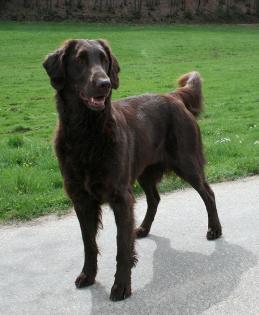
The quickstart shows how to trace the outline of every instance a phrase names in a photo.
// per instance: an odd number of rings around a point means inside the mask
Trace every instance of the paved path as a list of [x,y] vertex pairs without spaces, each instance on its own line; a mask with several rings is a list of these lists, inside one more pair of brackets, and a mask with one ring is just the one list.
[[[115,268],[115,253],[116,249],[115,236],[115,226],[112,212],[105,207],[103,216],[104,230],[100,232],[98,241],[102,254],[99,258],[99,271],[96,284],[90,288],[76,290],[73,283],[82,266],[83,260],[83,249],[78,222],[74,215],[69,215],[60,219],[48,217],[36,222],[19,226],[0,227],[0,315],[13,314],[17,315],[34,314],[104,315],[141,314],[165,315],[170,314],[188,315],[201,314],[238,315],[259,314],[259,268],[258,264],[259,246],[259,176],[243,180],[213,185],[224,230],[224,238],[213,242],[208,242],[205,237],[207,220],[204,205],[195,191],[191,189],[163,195],[152,233],[148,238],[137,241],[137,249],[139,256],[139,262],[133,273],[133,294],[131,298],[122,302],[113,303],[108,300],[109,292],[112,285]],[[144,215],[145,202],[142,197],[136,204],[136,215],[139,222]]]

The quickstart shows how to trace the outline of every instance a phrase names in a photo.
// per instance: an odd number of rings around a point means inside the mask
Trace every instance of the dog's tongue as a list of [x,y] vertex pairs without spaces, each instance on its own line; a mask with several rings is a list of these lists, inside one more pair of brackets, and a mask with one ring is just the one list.
[[104,105],[105,101],[105,97],[91,97],[90,101],[92,101],[90,102],[96,106],[99,106]]

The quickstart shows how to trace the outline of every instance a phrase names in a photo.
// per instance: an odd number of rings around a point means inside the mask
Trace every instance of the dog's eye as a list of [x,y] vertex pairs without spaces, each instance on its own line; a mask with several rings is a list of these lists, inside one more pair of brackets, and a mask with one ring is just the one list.
[[76,59],[77,63],[82,64],[82,65],[86,63],[84,59],[80,58],[78,58]]
[[78,53],[76,57],[76,61],[80,64],[87,64],[88,62],[88,56],[86,51],[82,51]]
[[106,55],[102,52],[100,52],[100,58],[101,62],[106,63],[108,62]]

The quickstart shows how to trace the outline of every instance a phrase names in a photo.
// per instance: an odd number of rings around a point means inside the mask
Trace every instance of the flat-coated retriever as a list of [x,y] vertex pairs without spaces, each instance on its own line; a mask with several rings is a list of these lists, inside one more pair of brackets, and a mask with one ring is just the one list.
[[[131,295],[131,269],[137,261],[134,246],[135,237],[145,237],[149,232],[156,213],[160,198],[156,187],[165,172],[173,171],[196,189],[205,203],[208,214],[208,226],[207,239],[212,240],[221,236],[221,227],[218,216],[213,192],[206,181],[204,173],[204,160],[200,132],[195,118],[202,110],[201,78],[198,72],[191,72],[181,77],[178,82],[179,86],[176,91],[165,95],[149,94],[131,97],[111,102],[112,89],[117,89],[119,85],[118,74],[120,70],[118,63],[106,42],[102,40],[69,40],[53,53],[48,56],[43,64],[50,78],[52,86],[57,90],[56,99],[59,122],[55,142],[55,147],[64,181],[65,190],[72,201],[80,224],[84,244],[85,258],[83,270],[74,283],[79,288],[93,284],[97,273],[97,251],[96,236],[98,228],[101,224],[101,204],[108,202],[113,210],[117,227],[117,266],[114,285],[111,290],[110,299],[115,301],[124,299]],[[132,184],[137,180],[145,192],[148,206],[145,218],[139,228],[134,229],[134,221]]]

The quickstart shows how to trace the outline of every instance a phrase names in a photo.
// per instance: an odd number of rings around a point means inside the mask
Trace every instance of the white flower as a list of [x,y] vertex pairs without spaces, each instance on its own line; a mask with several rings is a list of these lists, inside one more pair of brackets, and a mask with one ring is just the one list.
[[250,125],[249,129],[252,129],[257,127],[257,125],[255,124],[251,126]]
[[218,140],[214,143],[224,143],[232,141],[230,139],[230,138],[222,138]]

